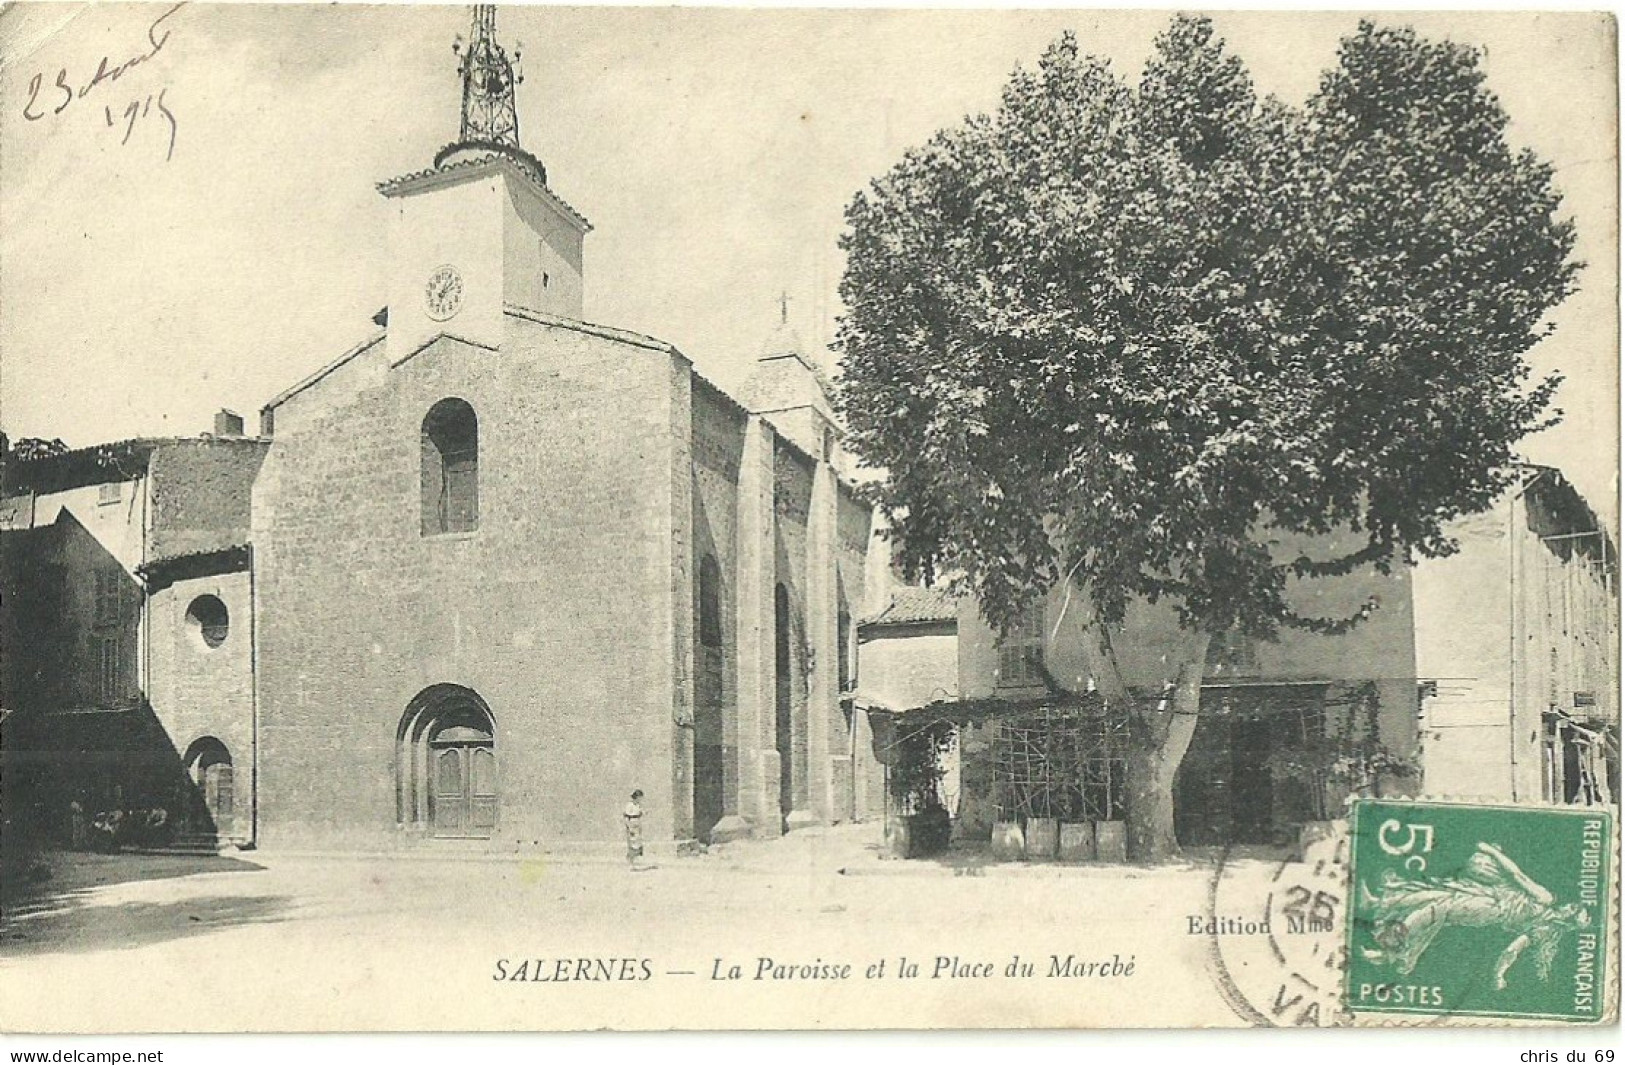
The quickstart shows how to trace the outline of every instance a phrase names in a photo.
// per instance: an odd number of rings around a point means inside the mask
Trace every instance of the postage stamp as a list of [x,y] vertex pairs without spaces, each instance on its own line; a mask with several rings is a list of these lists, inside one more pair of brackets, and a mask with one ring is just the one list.
[[1601,809],[1562,810],[1382,800],[1357,802],[1353,814],[1345,1001],[1352,1012],[1582,1021],[1606,1020],[1608,903],[1611,896],[1611,814]]

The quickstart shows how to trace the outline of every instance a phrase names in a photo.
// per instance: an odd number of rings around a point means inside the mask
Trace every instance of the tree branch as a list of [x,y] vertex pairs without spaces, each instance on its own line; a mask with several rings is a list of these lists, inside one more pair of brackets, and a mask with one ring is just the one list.
[[1380,598],[1375,595],[1369,597],[1356,613],[1339,618],[1328,618],[1308,617],[1288,610],[1281,615],[1279,622],[1283,627],[1311,632],[1315,634],[1333,636],[1347,633],[1370,618],[1380,606]]
[[1333,577],[1347,575],[1358,569],[1390,556],[1395,546],[1389,537],[1372,535],[1367,544],[1359,550],[1336,558],[1325,560],[1314,560],[1303,554],[1281,568],[1300,578]]

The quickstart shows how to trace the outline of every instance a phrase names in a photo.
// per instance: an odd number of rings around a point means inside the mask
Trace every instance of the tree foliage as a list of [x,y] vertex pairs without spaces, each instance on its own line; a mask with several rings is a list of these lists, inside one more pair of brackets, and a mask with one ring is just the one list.
[[[1032,69],[1016,69],[995,111],[941,131],[855,197],[847,212],[839,401],[855,452],[888,474],[880,489],[899,561],[912,573],[949,574],[977,594],[985,617],[1001,630],[1040,592],[1065,579],[1085,588],[1103,623],[1120,623],[1131,600],[1172,601],[1190,630],[1271,636],[1284,625],[1336,631],[1359,620],[1302,617],[1289,606],[1289,582],[1450,552],[1446,522],[1487,506],[1506,485],[1518,440],[1549,423],[1556,377],[1533,381],[1524,354],[1545,335],[1543,316],[1573,289],[1578,268],[1549,165],[1507,146],[1507,117],[1486,86],[1476,50],[1362,22],[1303,106],[1263,98],[1205,18],[1177,17],[1159,37],[1136,85],[1062,36]],[[1358,530],[1361,547],[1339,557],[1282,557],[1271,546],[1285,535]]]

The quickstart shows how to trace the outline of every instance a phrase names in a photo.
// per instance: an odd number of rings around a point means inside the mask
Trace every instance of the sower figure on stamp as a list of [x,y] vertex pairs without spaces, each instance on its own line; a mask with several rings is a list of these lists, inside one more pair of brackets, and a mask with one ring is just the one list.
[[1371,909],[1374,937],[1381,949],[1362,948],[1363,957],[1375,963],[1392,965],[1400,975],[1411,974],[1423,953],[1446,927],[1499,927],[1515,936],[1497,959],[1494,984],[1499,991],[1506,988],[1506,974],[1527,947],[1534,945],[1536,973],[1543,982],[1550,978],[1551,966],[1564,931],[1587,926],[1591,917],[1576,903],[1554,906],[1552,892],[1530,878],[1496,846],[1482,841],[1459,873],[1448,877],[1405,877],[1390,869],[1384,872],[1379,893],[1373,894],[1363,882],[1359,886],[1363,905]]
[[643,856],[643,844],[642,827],[643,809],[641,805],[643,794],[642,790],[635,790],[631,793],[630,800],[623,811],[623,820],[625,827],[627,846],[627,856],[629,867],[635,869],[638,861]]

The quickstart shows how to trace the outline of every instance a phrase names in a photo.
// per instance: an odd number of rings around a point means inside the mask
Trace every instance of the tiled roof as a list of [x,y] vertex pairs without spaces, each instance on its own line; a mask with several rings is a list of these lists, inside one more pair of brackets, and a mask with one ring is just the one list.
[[147,584],[149,592],[155,593],[180,581],[204,576],[215,577],[229,573],[244,572],[252,567],[252,547],[244,543],[224,543],[214,546],[210,546],[153,559],[137,567],[136,572]]
[[488,153],[420,170],[377,183],[376,187],[384,196],[392,196],[430,179],[448,177],[464,172],[475,172],[494,165],[507,167],[530,183],[556,205],[585,232],[593,228],[586,218],[551,189],[530,166],[522,165],[509,152],[493,150]]
[[553,326],[660,352],[682,354],[673,345],[660,339],[620,328],[596,324],[523,307],[506,302],[503,308],[505,314],[541,324]]
[[188,439],[181,437],[136,437],[77,448],[24,461],[14,460],[4,463],[4,495],[28,492],[43,494],[91,485],[132,480],[145,474],[150,456],[158,447]]
[[890,603],[876,614],[861,623],[867,625],[899,625],[958,621],[958,597],[944,589],[901,586],[893,589]]
[[148,572],[185,563],[222,556],[245,554],[251,549],[249,544],[228,538],[217,544],[164,555],[150,559],[136,568],[138,573]]
[[281,405],[289,399],[317,383],[324,378],[385,339],[386,332],[375,332],[367,339],[347,350],[344,354],[275,396],[265,404],[262,410],[271,410]]
[[1103,697],[1097,692],[1052,691],[1044,694],[1024,697],[1006,697],[998,695],[974,698],[944,696],[919,706],[896,706],[883,699],[857,694],[852,701],[855,707],[880,716],[907,716],[914,719],[938,720],[957,723],[978,722],[1024,717],[1043,711],[1070,711],[1093,715],[1101,713],[1104,707]]
[[1531,463],[1520,463],[1518,484],[1522,492],[1532,492],[1545,497],[1560,516],[1570,535],[1594,534],[1600,547],[1601,561],[1617,563],[1618,553],[1612,537],[1593,507],[1558,467]]

